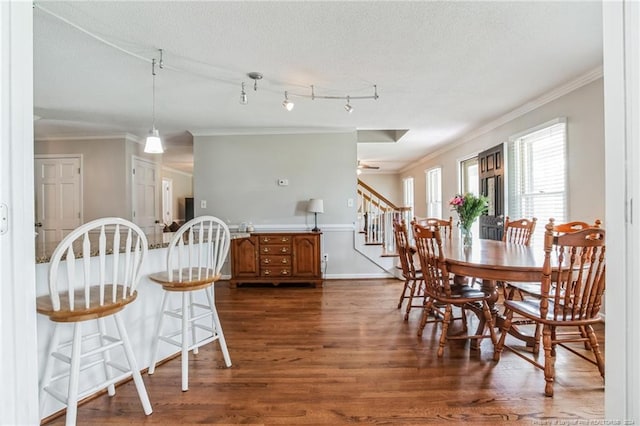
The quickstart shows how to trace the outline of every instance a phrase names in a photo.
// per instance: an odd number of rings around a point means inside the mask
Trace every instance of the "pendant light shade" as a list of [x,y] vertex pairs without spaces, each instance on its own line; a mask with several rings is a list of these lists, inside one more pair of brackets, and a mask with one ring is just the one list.
[[148,136],[147,136],[145,145],[144,152],[157,154],[158,153],[163,153],[164,151],[158,130],[154,126],[150,131]]
[[[156,62],[155,57],[152,61],[152,129],[150,130],[146,140],[144,151],[146,153],[160,154],[164,152],[164,151],[160,137],[159,132],[155,127],[155,77],[156,73],[155,68]],[[162,67],[162,60],[161,58],[160,66]],[[160,54],[162,55],[162,50],[160,50]]]

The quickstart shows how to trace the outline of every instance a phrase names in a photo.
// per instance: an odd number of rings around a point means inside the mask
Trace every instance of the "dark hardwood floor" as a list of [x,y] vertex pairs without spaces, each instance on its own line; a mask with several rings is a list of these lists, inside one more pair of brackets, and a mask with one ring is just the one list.
[[[243,287],[231,290],[226,282],[218,284],[216,290],[217,305],[233,363],[232,368],[226,369],[217,342],[202,348],[198,355],[190,355],[190,391],[180,391],[180,358],[175,358],[160,366],[153,376],[143,375],[154,411],[149,417],[144,415],[132,382],[119,386],[114,397],[102,395],[80,406],[78,412],[78,424],[245,424],[332,425],[358,423],[389,425],[411,425],[516,421],[525,424],[549,424],[555,420],[602,419],[604,415],[604,385],[596,367],[561,348],[557,350],[555,398],[544,397],[544,373],[505,349],[500,363],[493,363],[491,341],[485,340],[480,351],[470,351],[464,341],[449,342],[442,360],[436,357],[436,331],[433,324],[428,324],[421,339],[416,334],[420,311],[414,308],[408,321],[403,321],[404,310],[395,309],[402,283],[396,280],[342,280],[325,282],[324,288],[294,287]],[[603,351],[603,325],[597,329]],[[63,416],[52,420],[48,424],[64,424]]]

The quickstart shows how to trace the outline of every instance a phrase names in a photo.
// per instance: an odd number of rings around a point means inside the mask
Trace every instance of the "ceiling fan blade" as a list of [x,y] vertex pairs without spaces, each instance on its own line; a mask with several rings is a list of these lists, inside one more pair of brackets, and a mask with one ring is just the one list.
[[381,167],[377,166],[374,166],[363,163],[362,164],[359,160],[358,163],[357,168],[360,169],[378,169]]

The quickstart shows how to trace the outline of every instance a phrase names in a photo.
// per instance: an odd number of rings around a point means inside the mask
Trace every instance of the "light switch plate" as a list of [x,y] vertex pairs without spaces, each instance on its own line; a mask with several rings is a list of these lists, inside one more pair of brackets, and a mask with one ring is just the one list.
[[201,205],[199,206],[203,209],[207,208],[207,201],[205,200],[201,200]]

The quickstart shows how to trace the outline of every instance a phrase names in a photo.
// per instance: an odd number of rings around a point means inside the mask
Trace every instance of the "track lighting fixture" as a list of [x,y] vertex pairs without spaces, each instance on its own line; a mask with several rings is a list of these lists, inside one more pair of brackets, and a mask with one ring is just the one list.
[[347,102],[344,107],[346,111],[350,114],[353,112],[353,108],[350,104],[350,98],[351,97],[347,96]]
[[294,103],[288,100],[288,92],[286,91],[284,92],[285,98],[282,104],[284,108],[288,111],[291,111],[294,107]]
[[[155,79],[156,73],[155,68],[156,64],[156,60],[154,57],[152,60],[152,127],[146,139],[145,147],[143,152],[150,153],[163,153],[164,151],[159,133],[155,126]],[[162,50],[160,49],[161,59],[162,57]]]
[[241,88],[240,103],[244,105],[246,105],[248,102],[247,93],[246,95],[245,88],[245,83],[243,82],[242,81]]

